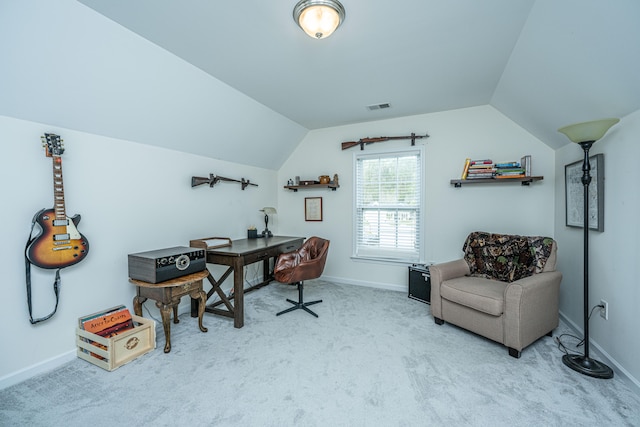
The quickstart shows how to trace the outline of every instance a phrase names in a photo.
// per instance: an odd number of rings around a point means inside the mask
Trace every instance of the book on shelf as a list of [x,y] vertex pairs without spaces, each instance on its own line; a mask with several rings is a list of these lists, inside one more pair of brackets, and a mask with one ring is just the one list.
[[500,179],[520,178],[524,178],[525,176],[523,173],[522,174],[506,175],[495,175],[495,178]]
[[519,162],[513,161],[511,162],[504,162],[496,163],[495,166],[497,168],[520,168],[521,166]]
[[496,171],[501,173],[516,172],[520,172],[524,173],[524,169],[522,168],[496,168]]
[[514,170],[502,171],[498,170],[496,173],[496,175],[503,176],[522,175],[524,175],[524,170],[520,169],[522,170]]
[[469,174],[478,173],[487,173],[491,172],[492,173],[497,171],[497,169],[492,167],[486,167],[484,168],[470,168],[468,172]]
[[492,173],[487,173],[485,174],[472,174],[468,175],[467,180],[480,179],[489,179],[494,178],[495,175]]
[[467,177],[467,179],[472,179],[492,177],[496,175],[493,173],[481,173],[479,174],[469,174]]
[[486,165],[493,164],[493,161],[489,159],[484,159],[482,160],[471,160],[470,163],[471,166],[476,165],[481,165],[485,164]]
[[461,180],[465,180],[467,177],[468,172],[470,165],[471,160],[470,158],[466,158],[465,161],[462,174],[461,175]]

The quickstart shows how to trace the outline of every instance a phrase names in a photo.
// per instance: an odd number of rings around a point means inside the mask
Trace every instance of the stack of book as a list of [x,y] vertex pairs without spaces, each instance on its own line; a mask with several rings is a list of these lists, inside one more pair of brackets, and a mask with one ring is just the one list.
[[520,163],[515,161],[509,162],[495,163],[496,170],[495,177],[499,179],[512,178],[520,178],[525,177],[525,169],[522,168]]
[[489,179],[493,178],[496,172],[495,166],[492,160],[488,159],[483,159],[479,160],[471,160],[468,172],[467,179]]
[[468,157],[465,161],[463,172],[461,179],[492,179],[496,173],[496,169],[494,164],[492,160],[488,159],[483,159],[473,160]]

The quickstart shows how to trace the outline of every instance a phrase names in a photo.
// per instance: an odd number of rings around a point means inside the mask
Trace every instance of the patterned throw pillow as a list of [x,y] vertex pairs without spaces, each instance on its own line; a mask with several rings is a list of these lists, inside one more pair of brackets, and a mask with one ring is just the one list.
[[554,242],[553,238],[547,237],[534,236],[536,237],[528,237],[530,249],[534,258],[535,273],[539,273],[543,271],[547,261],[551,253],[552,246]]
[[507,282],[511,282],[542,271],[550,252],[552,239],[540,237],[530,237],[514,235],[493,234],[484,232],[472,232],[463,246],[464,258],[468,265],[472,276],[480,277]]

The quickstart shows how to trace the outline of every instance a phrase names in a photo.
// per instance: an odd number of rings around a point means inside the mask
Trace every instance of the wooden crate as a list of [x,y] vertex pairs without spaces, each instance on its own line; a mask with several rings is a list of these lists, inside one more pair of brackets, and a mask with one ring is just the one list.
[[[110,338],[105,338],[76,327],[77,356],[106,370],[111,371],[156,348],[155,325],[155,321],[134,315],[132,315],[135,327],[122,333]],[[103,349],[87,341],[92,341],[100,344],[106,348]]]

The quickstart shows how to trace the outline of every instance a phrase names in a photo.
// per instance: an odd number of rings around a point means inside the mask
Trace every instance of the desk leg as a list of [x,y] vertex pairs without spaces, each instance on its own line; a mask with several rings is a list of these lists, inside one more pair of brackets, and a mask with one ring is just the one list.
[[170,334],[171,324],[171,316],[172,306],[158,301],[156,305],[159,309],[161,313],[162,322],[165,336],[165,342],[164,353],[170,352],[171,348]]
[[243,278],[244,268],[241,258],[243,257],[236,257],[233,262],[234,276],[234,328],[242,328],[244,324],[244,293]]
[[263,260],[263,282],[266,282],[270,277],[270,262],[271,258],[269,257],[267,257],[267,258]]

